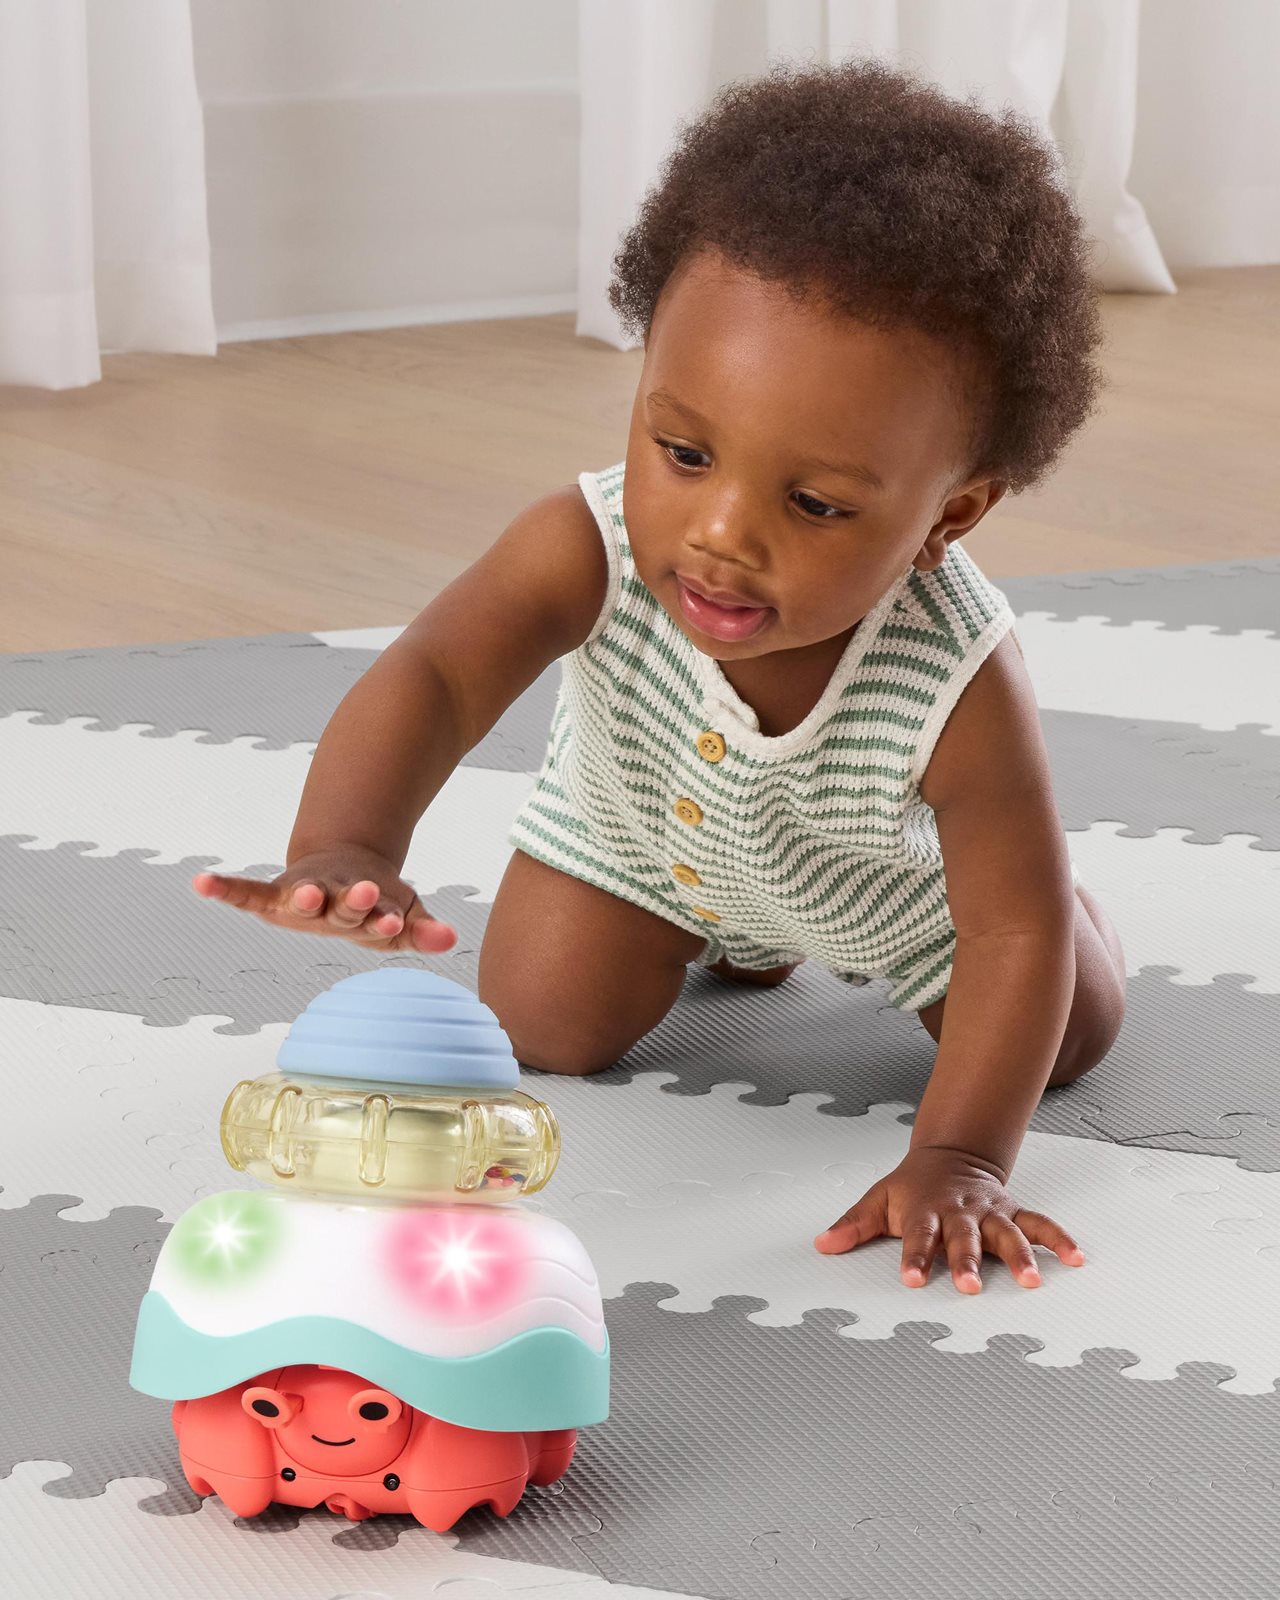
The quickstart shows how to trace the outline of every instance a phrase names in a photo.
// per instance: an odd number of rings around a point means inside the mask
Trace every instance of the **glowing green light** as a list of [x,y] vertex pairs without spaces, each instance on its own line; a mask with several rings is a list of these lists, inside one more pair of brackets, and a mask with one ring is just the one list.
[[204,1199],[182,1216],[169,1239],[169,1251],[187,1276],[210,1285],[228,1285],[258,1272],[274,1253],[280,1236],[278,1206],[272,1205],[269,1196],[249,1192],[220,1194]]

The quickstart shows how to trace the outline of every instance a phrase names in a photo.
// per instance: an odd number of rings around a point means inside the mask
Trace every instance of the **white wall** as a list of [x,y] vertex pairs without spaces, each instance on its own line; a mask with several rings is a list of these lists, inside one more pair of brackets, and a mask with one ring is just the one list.
[[215,313],[219,340],[569,310],[575,305],[578,159],[577,0],[192,0],[197,78],[204,107]]

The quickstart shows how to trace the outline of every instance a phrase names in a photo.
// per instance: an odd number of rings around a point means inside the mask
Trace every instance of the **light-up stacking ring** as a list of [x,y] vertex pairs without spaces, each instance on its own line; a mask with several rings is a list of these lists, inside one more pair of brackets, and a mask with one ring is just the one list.
[[284,1188],[367,1199],[506,1200],[544,1187],[559,1158],[560,1132],[550,1108],[519,1090],[518,1065],[493,1012],[460,986],[415,969],[388,968],[346,979],[315,999],[294,1024],[277,1057],[281,1071],[236,1085],[224,1107],[220,1126],[224,1153],[232,1167]]
[[224,1107],[220,1135],[229,1164],[273,1187],[212,1195],[187,1210],[164,1243],[139,1314],[130,1381],[143,1392],[171,1399],[184,1470],[197,1493],[217,1492],[238,1515],[254,1515],[275,1500],[303,1507],[323,1504],[352,1518],[404,1510],[441,1532],[472,1505],[487,1502],[505,1516],[530,1482],[550,1483],[569,1466],[577,1429],[608,1415],[609,1349],[596,1273],[580,1242],[564,1224],[510,1202],[547,1184],[559,1157],[559,1130],[548,1107],[519,1090],[519,1067],[494,1013],[460,985],[419,968],[382,968],[343,980],[315,999],[293,1024],[271,1072],[235,1086]]

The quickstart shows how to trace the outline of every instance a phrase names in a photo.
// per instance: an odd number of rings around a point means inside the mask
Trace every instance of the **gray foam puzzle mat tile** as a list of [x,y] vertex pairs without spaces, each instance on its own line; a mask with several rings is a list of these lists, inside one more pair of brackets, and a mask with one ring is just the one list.
[[[199,898],[190,887],[191,876],[210,862],[195,855],[173,865],[147,865],[145,850],[104,857],[85,856],[83,844],[70,843],[46,850],[25,850],[17,840],[0,838],[0,993],[35,1000],[133,1013],[156,1025],[173,1025],[199,1014],[226,1014],[226,1032],[252,1031],[267,1022],[289,1021],[318,993],[343,977],[378,964],[378,956],[346,940],[296,934]],[[467,898],[472,886],[460,885],[423,898],[428,910],[449,922],[459,933],[453,950],[419,961],[474,987],[480,941],[488,908]],[[278,862],[248,866],[248,876],[269,877],[281,870]],[[116,928],[116,935],[105,939],[85,931]]]
[[189,728],[200,729],[204,742],[220,742],[253,734],[265,748],[281,748],[302,737],[318,715],[322,723],[373,658],[352,652],[328,653],[311,634],[280,634],[173,642],[166,644],[7,654],[0,658],[0,715],[33,710],[44,723],[80,716],[93,717],[92,731],[111,731],[131,723],[146,722],[159,738]]
[[[1126,1023],[1106,1060],[1076,1083],[1047,1091],[1029,1125],[1036,1131],[1139,1143],[1154,1135],[1168,1148],[1227,1154],[1253,1170],[1280,1171],[1280,998],[1247,992],[1237,979],[1221,979],[1208,986],[1171,984],[1167,970],[1147,969],[1128,982]],[[746,1081],[754,1085],[747,1103],[778,1106],[796,1093],[819,1092],[834,1097],[821,1110],[826,1115],[860,1115],[877,1101],[919,1102],[932,1067],[934,1046],[918,1020],[887,1005],[882,987],[873,984],[846,994],[824,972],[808,970],[804,964],[778,989],[760,992],[726,989],[699,971],[685,983],[701,992],[676,1008],[616,1065],[592,1080],[605,1086],[629,1081],[637,1071],[675,1072],[679,1081],[666,1087],[673,1094],[704,1093],[717,1083]],[[1227,1106],[1249,1107],[1253,1118],[1233,1117]],[[716,1048],[714,1041],[732,1036],[733,1048]]]
[[56,1213],[78,1197],[44,1194],[22,1209],[0,1210],[0,1319],[3,1323],[5,1359],[0,1375],[0,1475],[11,1471],[16,1462],[36,1458],[58,1459],[73,1465],[73,1475],[50,1486],[50,1493],[78,1496],[99,1494],[110,1478],[129,1476],[157,1478],[168,1487],[146,1507],[166,1514],[194,1511],[200,1502],[185,1484],[165,1406],[129,1389],[128,1375],[137,1305],[146,1292],[157,1249],[168,1231],[152,1209],[123,1207],[104,1220],[77,1224],[61,1221]]
[[[1127,1144],[1224,1155],[1253,1171],[1280,1171],[1280,997],[1250,993],[1237,978],[1220,978],[1205,987],[1171,983],[1169,969],[1148,968],[1127,983],[1126,1023],[1104,1063],[1070,1088],[1086,1092],[1093,1104],[1078,1113],[1113,1139]],[[1060,1122],[1051,1131],[1069,1131]]]
[[1103,615],[1118,626],[1138,621],[1155,621],[1170,629],[1208,623],[1225,634],[1260,628],[1278,637],[1277,620],[1280,615],[1280,559],[1264,559],[994,579],[1007,594],[1016,613],[1047,611],[1062,618]]
[[[1280,1394],[1234,1397],[1215,1388],[1226,1369],[1189,1364],[1173,1379],[1141,1383],[1123,1378],[1128,1352],[1097,1349],[1076,1369],[1043,1369],[1023,1359],[1035,1340],[1003,1335],[979,1353],[955,1355],[932,1348],[938,1324],[903,1320],[892,1339],[864,1343],[839,1336],[849,1320],[836,1311],[811,1311],[797,1327],[761,1327],[746,1319],[759,1300],[728,1297],[702,1313],[670,1314],[657,1303],[670,1286],[644,1283],[607,1305],[620,1362],[609,1429],[584,1435],[579,1470],[556,1500],[542,1502],[535,1559],[560,1540],[586,1551],[604,1576],[739,1600],[791,1594],[822,1600],[1051,1596],[1202,1597],[1213,1594],[1271,1596],[1279,1554]],[[497,1547],[500,1531],[478,1526],[462,1542],[477,1552]],[[523,1522],[503,1548],[514,1553],[524,1538]],[[599,1523],[598,1532],[580,1530],[587,1514]]]
[[[144,723],[160,738],[188,729],[201,730],[201,742],[219,743],[254,735],[263,749],[282,749],[297,741],[317,742],[334,708],[378,655],[376,650],[331,649],[309,634],[280,634],[138,646],[0,655],[0,718],[21,711],[37,711],[39,724],[92,716],[91,730],[108,732],[129,724]],[[520,713],[505,718],[462,759],[464,763],[499,770],[538,770],[560,678],[558,662],[543,673],[523,694]],[[523,739],[514,731],[516,726],[529,730]]]
[[1162,827],[1188,828],[1187,843],[1219,843],[1226,832],[1257,835],[1250,848],[1280,850],[1280,740],[1249,727],[1211,733],[1193,726],[1046,710],[1040,715],[1060,814],[1067,830],[1086,829],[1099,820],[1123,821],[1122,837],[1147,837]]

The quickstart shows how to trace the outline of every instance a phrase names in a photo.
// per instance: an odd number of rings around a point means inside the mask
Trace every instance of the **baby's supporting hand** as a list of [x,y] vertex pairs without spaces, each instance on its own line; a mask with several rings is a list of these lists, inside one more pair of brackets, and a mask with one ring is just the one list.
[[923,1287],[928,1281],[932,1261],[940,1247],[946,1256],[956,1288],[965,1293],[981,1292],[980,1266],[984,1249],[1004,1260],[1022,1287],[1036,1287],[1042,1282],[1031,1244],[1040,1244],[1054,1251],[1066,1265],[1080,1266],[1085,1259],[1077,1244],[1057,1224],[1042,1214],[1017,1207],[1001,1180],[962,1151],[922,1147],[910,1150],[897,1167],[871,1187],[853,1207],[814,1240],[822,1253],[843,1253],[884,1234],[904,1239],[900,1273],[907,1287]]
[[265,881],[205,872],[193,876],[192,886],[198,894],[255,914],[273,925],[318,934],[345,937],[362,946],[430,954],[441,953],[457,942],[457,930],[426,913],[413,887],[402,879],[393,863],[364,846],[343,846],[302,856],[273,880]]

